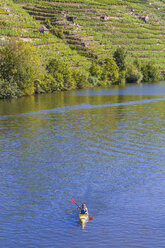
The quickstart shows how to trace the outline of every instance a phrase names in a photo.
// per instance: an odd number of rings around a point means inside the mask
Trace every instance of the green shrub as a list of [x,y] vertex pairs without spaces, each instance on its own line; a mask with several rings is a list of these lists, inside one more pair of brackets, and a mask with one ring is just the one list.
[[63,90],[72,89],[76,88],[76,84],[71,72],[70,68],[69,67],[66,63],[59,59],[51,59],[46,68],[48,72],[52,75],[55,80],[56,84],[58,90]]
[[42,90],[45,92],[52,92],[56,91],[61,90],[57,82],[53,76],[51,74],[47,73],[47,75],[46,73],[42,84],[41,85]]
[[2,79],[0,79],[0,99],[12,98],[19,97],[21,95],[21,91],[19,89],[18,85],[16,84],[17,83],[12,80],[14,79],[10,79],[9,81]]
[[73,70],[72,74],[74,79],[76,83],[76,85],[78,89],[82,89],[88,87],[89,85],[88,79],[87,75],[82,72],[77,70]]
[[22,95],[29,95],[35,93],[34,81],[37,80],[42,80],[44,73],[44,69],[42,68],[40,58],[38,54],[36,49],[29,44],[25,42],[12,39],[4,48],[0,49],[0,77],[8,81],[9,81],[12,77],[14,82],[15,82],[22,93]]
[[103,67],[102,73],[101,80],[106,81],[106,84],[109,85],[113,83],[117,82],[118,78],[119,78],[119,68],[116,63],[113,57],[111,56],[110,56],[106,58],[104,62]]
[[142,80],[143,79],[143,75],[142,75],[141,71],[138,70],[136,66],[132,65],[131,65],[127,68],[126,73],[126,82],[129,83],[140,83]]
[[136,58],[133,62],[133,66],[134,64],[137,68],[137,69],[141,70],[142,66],[142,63],[140,59],[138,58]]
[[143,76],[143,81],[146,82],[155,82],[160,80],[160,74],[159,70],[153,62],[150,62],[146,64],[143,64],[141,69]]
[[91,75],[92,76],[97,78],[100,79],[102,73],[102,69],[100,63],[99,65],[98,61],[93,61],[90,68],[89,67],[89,71]]
[[126,82],[126,72],[127,71],[123,70],[119,72],[118,84],[124,85]]
[[164,81],[165,79],[165,69],[162,74],[162,77]]
[[89,76],[88,79],[89,83],[93,85],[93,86],[97,86],[98,84],[98,78],[93,76]]

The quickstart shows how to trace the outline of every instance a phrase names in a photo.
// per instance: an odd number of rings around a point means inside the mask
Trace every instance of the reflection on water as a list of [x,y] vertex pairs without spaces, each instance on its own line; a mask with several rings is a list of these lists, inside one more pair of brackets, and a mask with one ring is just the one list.
[[[1,247],[79,247],[80,241],[82,246],[95,247],[165,247],[164,231],[165,193],[164,189],[165,185],[165,121],[164,117],[165,99],[165,83],[158,84],[132,85],[120,89],[116,86],[111,89],[100,89],[72,92],[62,92],[55,94],[27,97],[5,101],[0,101],[0,166],[1,176],[0,185],[1,193],[0,238]],[[95,219],[88,222],[84,230],[80,228],[76,206],[69,200],[73,196],[79,204],[86,201],[90,214]]]
[[[118,106],[133,105],[158,101],[164,101],[165,99],[165,98],[156,98],[152,99],[148,99],[136,101],[124,102],[113,103],[107,104],[99,104],[95,105],[87,104],[82,104],[69,106],[61,107],[57,107],[52,109],[46,110],[41,110],[27,113],[23,114],[19,114],[20,115],[30,115],[35,114],[33,115],[40,114],[47,114],[52,112],[53,113],[64,113],[76,110],[85,109],[99,108],[112,107]],[[4,115],[0,117],[3,118],[9,117],[9,115]],[[18,113],[17,116],[18,117]],[[12,115],[11,116],[12,118]]]

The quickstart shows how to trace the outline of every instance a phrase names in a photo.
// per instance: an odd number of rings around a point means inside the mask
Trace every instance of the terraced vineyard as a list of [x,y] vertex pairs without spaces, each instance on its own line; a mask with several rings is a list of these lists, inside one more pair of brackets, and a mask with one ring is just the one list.
[[[124,47],[133,57],[137,57],[147,62],[153,60],[162,71],[165,67],[165,0],[152,0],[148,1],[142,0],[129,0],[125,1],[109,0],[83,0],[37,1],[20,1],[2,0],[0,7],[0,46],[4,45],[11,36],[18,37],[37,46],[45,63],[50,58],[56,56],[62,57],[65,61],[69,61],[70,65],[76,67],[81,67],[86,70],[89,67],[90,59],[95,58],[103,59],[108,54],[112,54],[118,46]],[[48,26],[49,34],[41,34],[37,29],[42,25]]]
[[0,4],[0,47],[4,46],[10,38],[18,38],[22,40],[30,43],[37,47],[45,64],[51,58],[55,56],[58,57],[63,57],[65,61],[69,62],[71,66],[75,67],[77,66],[81,66],[83,70],[87,69],[90,63],[86,58],[79,55],[76,51],[71,49],[63,40],[50,33],[46,34],[41,34],[38,30],[41,26],[40,21],[36,20],[25,10],[24,10],[23,6],[16,4],[9,0],[3,0]]

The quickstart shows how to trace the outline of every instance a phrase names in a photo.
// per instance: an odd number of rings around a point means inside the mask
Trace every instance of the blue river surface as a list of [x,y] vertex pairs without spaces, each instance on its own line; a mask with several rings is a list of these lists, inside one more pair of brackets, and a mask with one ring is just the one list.
[[[165,244],[165,81],[161,83],[119,86],[113,86],[107,89],[93,89],[32,96],[9,100],[0,100],[0,248],[77,248],[81,247],[92,248],[164,248]],[[85,202],[89,211],[89,215],[94,219],[87,222],[84,229],[80,226],[77,206],[69,199],[74,198],[78,205]]]

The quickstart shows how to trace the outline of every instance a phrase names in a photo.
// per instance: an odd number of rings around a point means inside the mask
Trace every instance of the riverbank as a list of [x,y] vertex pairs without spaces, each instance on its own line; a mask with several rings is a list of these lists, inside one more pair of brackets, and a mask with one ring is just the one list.
[[5,47],[0,49],[0,66],[1,70],[0,79],[0,99],[9,98],[42,93],[88,88],[99,86],[107,87],[113,84],[138,83],[142,81],[147,82],[160,81],[160,73],[158,67],[151,62],[147,63],[142,63],[142,61],[138,59],[134,59],[122,48],[117,48],[113,55],[110,55],[103,60],[93,59],[91,60],[89,68],[84,72],[77,68],[72,68],[65,61],[54,58],[50,60],[44,68],[42,61],[35,47],[26,42],[18,40],[12,39]]

